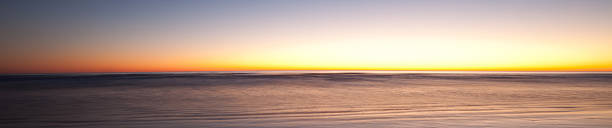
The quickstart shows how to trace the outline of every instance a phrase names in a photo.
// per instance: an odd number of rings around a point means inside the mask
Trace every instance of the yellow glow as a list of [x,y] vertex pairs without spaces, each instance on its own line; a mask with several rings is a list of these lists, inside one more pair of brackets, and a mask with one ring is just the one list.
[[[256,42],[243,45],[225,45],[221,44],[210,49],[200,49],[197,45],[192,48],[181,47],[176,49],[164,47],[144,49],[132,53],[110,54],[103,50],[93,58],[91,54],[75,58],[58,58],[59,60],[47,61],[47,64],[39,69],[28,69],[33,71],[56,72],[141,72],[164,71],[225,71],[248,70],[414,70],[477,71],[612,71],[612,55],[608,53],[605,40],[567,39],[517,38],[522,36],[470,36],[440,35],[438,36],[359,36],[350,38],[339,36],[327,36],[318,40],[313,40],[301,37],[252,40]],[[185,42],[193,42],[197,44],[198,40],[185,40]],[[593,45],[581,45],[581,42],[588,42]],[[245,40],[232,40],[238,42]],[[158,53],[153,51],[164,51]]]
[[276,45],[254,52],[245,52],[238,54],[223,56],[219,57],[220,62],[233,65],[237,69],[244,68],[254,70],[465,70],[508,71],[592,71],[609,70],[612,63],[612,59],[601,59],[612,57],[604,49],[595,47],[585,47],[576,42],[561,42],[547,43],[546,40],[506,39],[501,40],[481,38],[475,39],[458,37],[450,38],[428,37],[415,38],[391,37],[379,37],[377,38],[365,38],[337,39],[314,42],[306,42],[289,45]]

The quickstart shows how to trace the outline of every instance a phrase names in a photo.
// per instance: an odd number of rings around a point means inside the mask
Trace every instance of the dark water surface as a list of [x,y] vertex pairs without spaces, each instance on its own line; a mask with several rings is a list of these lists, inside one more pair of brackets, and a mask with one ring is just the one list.
[[36,127],[104,127],[112,128],[141,127],[160,127],[169,128],[192,127],[218,127],[231,128],[264,127],[343,127],[350,128],[361,127],[365,128],[380,127],[495,127],[582,128],[586,127],[601,128],[612,128],[612,73],[532,73],[492,72],[477,73],[471,72],[460,73],[428,72],[364,72],[358,73],[336,72],[192,72],[186,73],[63,74],[45,75],[0,75],[0,127],[5,128]]

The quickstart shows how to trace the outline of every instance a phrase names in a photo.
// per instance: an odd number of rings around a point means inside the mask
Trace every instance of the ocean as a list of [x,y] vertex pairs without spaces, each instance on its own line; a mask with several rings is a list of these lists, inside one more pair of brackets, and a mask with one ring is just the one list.
[[140,73],[39,74],[12,74],[0,75],[0,127],[5,128],[131,128],[135,127],[160,128],[370,128],[440,127],[447,128],[482,127],[515,128],[519,127],[550,128],[612,128],[612,73],[608,72],[409,72],[375,71],[254,71],[252,72],[176,72]]

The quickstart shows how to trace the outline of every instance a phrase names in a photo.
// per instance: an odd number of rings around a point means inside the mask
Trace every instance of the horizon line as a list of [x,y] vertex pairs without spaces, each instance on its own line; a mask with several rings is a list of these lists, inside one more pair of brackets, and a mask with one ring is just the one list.
[[345,72],[373,72],[371,73],[378,72],[413,72],[417,73],[421,72],[442,73],[452,73],[471,72],[475,73],[482,72],[501,73],[505,72],[524,73],[612,73],[612,71],[584,71],[550,70],[537,70],[533,71],[525,70],[469,70],[195,70],[193,71],[138,71],[116,72],[53,72],[33,73],[35,72],[30,73],[26,72],[27,73],[0,73],[0,75],[43,75],[66,74],[129,74],[152,73],[186,73],[209,72],[292,72],[323,71],[327,71],[334,72],[332,71]]

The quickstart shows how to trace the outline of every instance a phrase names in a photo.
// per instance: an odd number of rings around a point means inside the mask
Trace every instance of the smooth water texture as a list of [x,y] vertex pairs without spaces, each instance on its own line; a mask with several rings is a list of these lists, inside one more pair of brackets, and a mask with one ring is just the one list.
[[524,73],[502,72],[364,72],[357,73],[336,72],[191,72],[185,73],[64,74],[14,75],[0,75],[0,127],[6,128],[35,127],[106,127],[110,128],[149,127],[154,128],[205,127],[240,128],[263,127],[279,128],[283,127],[333,128],[412,127],[498,127],[581,128],[588,127],[599,128],[612,127],[612,74],[606,73]]

